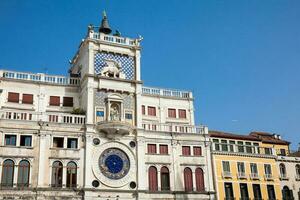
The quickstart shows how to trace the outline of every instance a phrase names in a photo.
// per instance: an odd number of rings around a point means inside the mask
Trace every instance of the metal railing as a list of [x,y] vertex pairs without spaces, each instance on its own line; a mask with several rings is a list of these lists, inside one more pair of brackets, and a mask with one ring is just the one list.
[[150,95],[161,96],[168,97],[185,98],[192,98],[192,93],[188,91],[175,90],[169,89],[164,89],[152,87],[144,87],[146,86],[142,87],[142,94]]
[[78,86],[80,83],[80,79],[78,78],[69,77],[63,76],[49,75],[42,73],[35,73],[37,74],[32,73],[16,72],[14,71],[0,70],[0,77],[11,79],[26,80],[37,82],[41,82],[54,84],[63,85],[67,85]]
[[222,177],[225,178],[232,178],[232,173],[227,171],[223,171],[222,173]]
[[273,180],[273,175],[271,174],[265,174],[265,179],[268,180]]
[[243,179],[247,178],[246,173],[244,172],[238,172],[237,176],[239,179]]
[[259,177],[258,173],[251,173],[250,176],[251,179],[259,179]]
[[77,115],[61,113],[46,113],[30,112],[26,111],[8,110],[2,110],[4,111],[0,111],[0,119],[12,120],[27,121],[41,121],[55,123],[75,124],[84,124],[85,122],[85,115]]
[[188,133],[203,134],[207,134],[208,132],[208,130],[206,126],[197,126],[187,125],[172,123],[160,124],[162,123],[147,123],[143,122],[142,126],[144,130],[151,131],[167,132],[180,133]]

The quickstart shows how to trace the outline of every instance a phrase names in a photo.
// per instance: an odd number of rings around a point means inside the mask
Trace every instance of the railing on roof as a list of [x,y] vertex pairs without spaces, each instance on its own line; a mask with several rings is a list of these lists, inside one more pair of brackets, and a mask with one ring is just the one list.
[[132,39],[125,37],[116,36],[104,34],[105,33],[100,33],[92,31],[90,31],[89,36],[90,38],[102,41],[118,44],[122,45],[133,46],[139,46],[139,39]]
[[186,133],[203,134],[207,134],[208,132],[208,130],[206,126],[197,126],[180,124],[172,123],[164,123],[166,124],[160,123],[153,123],[143,122],[142,125],[143,129],[149,131],[169,132],[176,133]]
[[63,76],[49,75],[42,73],[36,73],[38,74],[31,73],[17,72],[4,70],[0,70],[0,77],[12,79],[26,80],[38,82],[42,82],[55,84],[64,85],[70,85],[77,86],[80,84],[80,80],[79,78],[75,78]]
[[144,94],[153,95],[169,97],[184,98],[192,98],[192,93],[188,91],[184,91],[168,89],[163,89],[151,87],[147,87],[143,86],[142,89],[142,93]]
[[10,120],[27,121],[41,121],[53,123],[76,124],[84,124],[85,122],[85,115],[78,115],[62,113],[43,113],[27,111],[15,110],[3,110],[1,111],[0,112],[0,119]]

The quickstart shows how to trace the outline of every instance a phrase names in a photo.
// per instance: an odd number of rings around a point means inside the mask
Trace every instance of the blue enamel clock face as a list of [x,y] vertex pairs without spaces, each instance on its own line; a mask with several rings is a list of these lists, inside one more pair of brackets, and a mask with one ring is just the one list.
[[99,162],[99,166],[102,173],[107,177],[111,179],[120,179],[127,175],[128,172],[130,167],[130,163],[127,155],[122,150],[115,148],[110,148],[103,151],[104,152],[100,155]]

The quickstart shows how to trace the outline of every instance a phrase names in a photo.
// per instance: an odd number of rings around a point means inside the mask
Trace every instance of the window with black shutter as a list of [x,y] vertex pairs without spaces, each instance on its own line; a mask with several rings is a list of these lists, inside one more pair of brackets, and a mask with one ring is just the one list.
[[73,97],[63,97],[63,106],[68,107],[73,107]]

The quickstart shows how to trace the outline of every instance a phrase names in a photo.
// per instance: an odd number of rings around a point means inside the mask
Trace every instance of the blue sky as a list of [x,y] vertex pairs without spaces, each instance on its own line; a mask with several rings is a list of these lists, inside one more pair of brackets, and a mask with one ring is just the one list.
[[101,13],[104,8],[107,12],[111,27],[118,30],[125,36],[136,37],[140,34],[144,37],[142,55],[142,78],[145,85],[171,88],[188,89],[194,92],[195,101],[196,123],[208,125],[210,129],[246,134],[253,130],[271,132],[281,134],[283,138],[292,142],[294,150],[300,140],[300,50],[300,0],[276,0],[272,1],[262,0],[211,1],[197,0],[175,0],[171,1],[151,0],[146,1],[130,0],[123,1],[113,0],[70,0],[66,1],[54,0],[35,1],[31,0],[0,0],[0,68],[23,71],[44,72],[55,74],[66,74],[68,67],[68,60],[72,58],[77,49],[81,39],[85,36],[88,23],[98,25],[101,20]]

